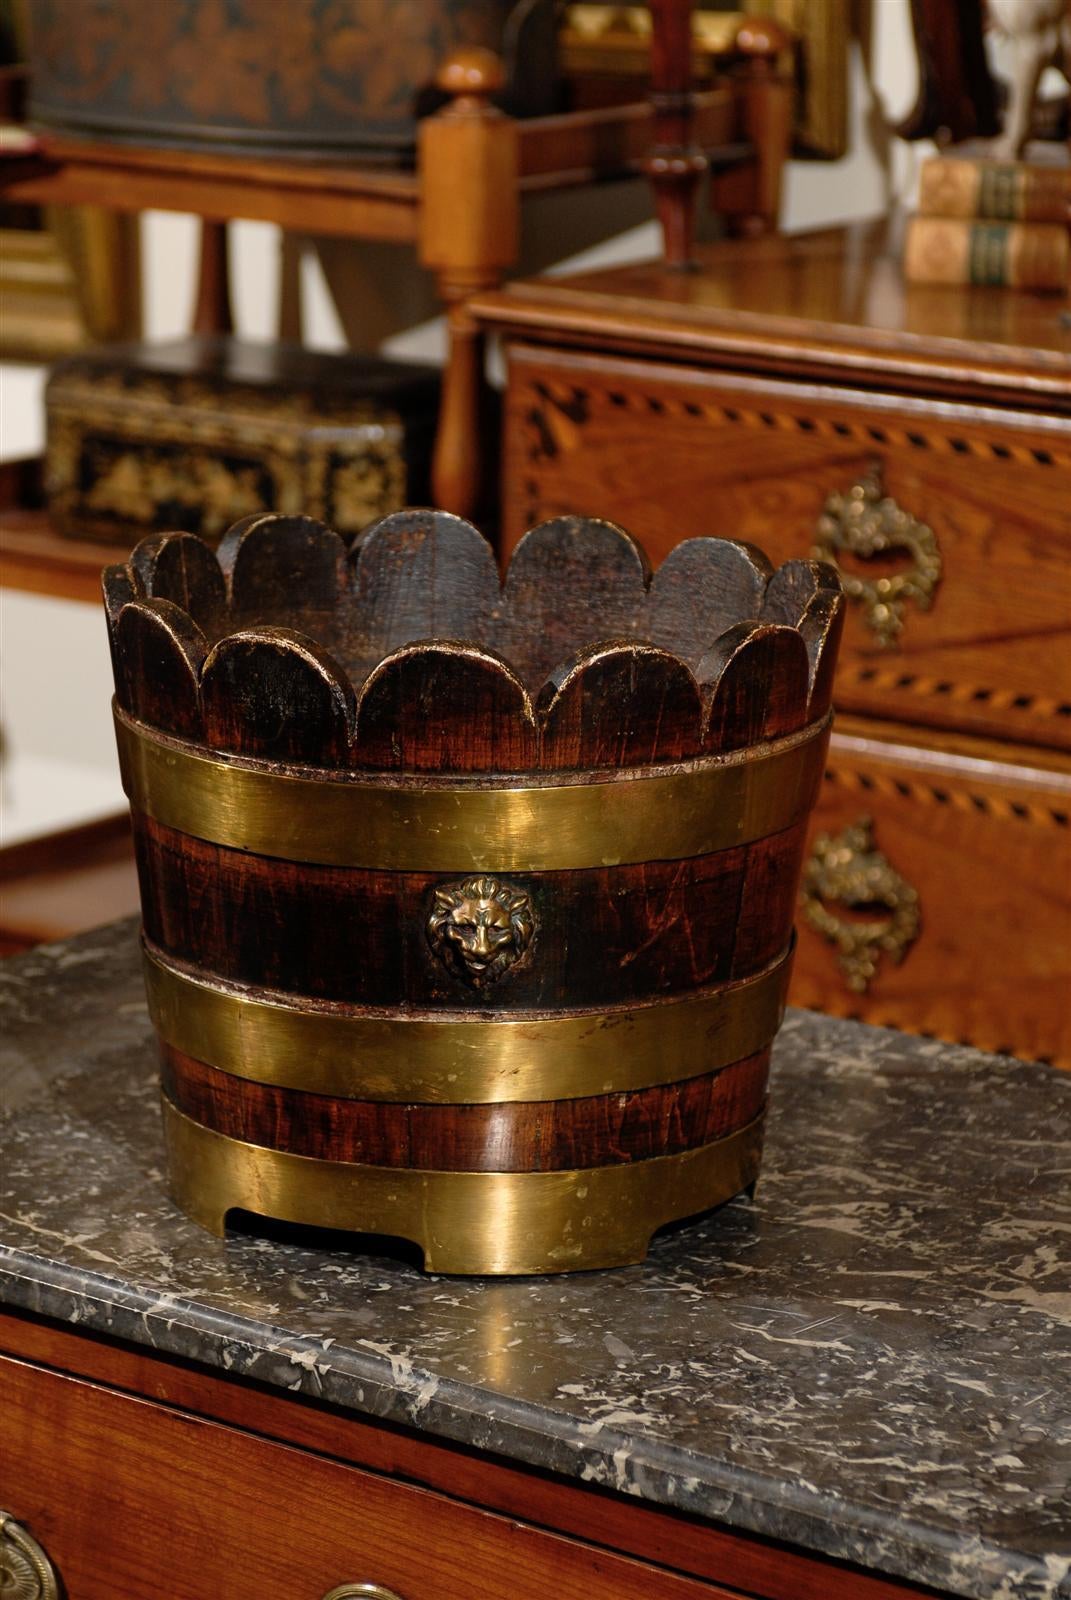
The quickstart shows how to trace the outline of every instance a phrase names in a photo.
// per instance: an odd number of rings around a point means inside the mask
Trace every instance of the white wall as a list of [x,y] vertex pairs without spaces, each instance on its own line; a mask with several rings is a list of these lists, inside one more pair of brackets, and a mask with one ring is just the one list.
[[[109,724],[110,672],[102,617],[98,608],[5,592],[0,595],[0,715],[6,747],[0,783],[3,838],[8,842],[123,806]],[[881,214],[895,197],[909,199],[923,150],[891,140],[885,129],[909,109],[917,87],[907,0],[871,0],[868,61],[858,43],[852,47],[850,154],[837,163],[790,162],[786,174],[783,223],[791,231]],[[645,258],[660,249],[654,223],[625,224],[647,212],[646,192],[636,184],[590,196],[547,197],[528,207],[521,272],[536,270],[557,254],[556,272]],[[392,354],[413,359],[442,359],[442,321],[433,317],[405,326],[431,302],[427,287],[404,250],[333,245],[324,252],[330,271],[354,274],[380,333],[394,329],[384,347]],[[184,332],[193,299],[197,224],[189,217],[150,213],[143,220],[145,332],[153,339]],[[283,250],[277,229],[265,224],[232,224],[232,259],[239,332],[248,338],[271,339],[277,327]],[[0,455],[7,459],[38,451],[43,441],[42,374],[34,369],[0,367]],[[315,250],[303,250],[300,266],[302,314],[307,341],[322,349],[345,349],[346,339]],[[603,231],[614,236],[583,250],[579,244]]]

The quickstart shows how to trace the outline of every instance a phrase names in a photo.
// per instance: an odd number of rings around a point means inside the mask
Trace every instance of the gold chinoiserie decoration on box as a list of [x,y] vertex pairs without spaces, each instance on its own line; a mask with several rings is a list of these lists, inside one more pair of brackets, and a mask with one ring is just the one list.
[[921,921],[918,893],[894,868],[875,845],[872,819],[863,815],[835,836],[819,834],[803,873],[802,902],[807,922],[835,946],[847,988],[856,993],[864,994],[877,974],[881,956],[899,964],[920,933]]
[[[835,491],[827,500],[817,526],[813,555],[837,567],[847,599],[861,607],[863,616],[881,648],[895,647],[904,625],[904,607],[910,599],[923,611],[930,608],[942,571],[941,557],[934,531],[883,493],[881,464],[876,464],[845,493]],[[866,577],[839,559],[845,553],[862,562],[881,562],[899,550],[910,556],[914,564],[905,569]]]

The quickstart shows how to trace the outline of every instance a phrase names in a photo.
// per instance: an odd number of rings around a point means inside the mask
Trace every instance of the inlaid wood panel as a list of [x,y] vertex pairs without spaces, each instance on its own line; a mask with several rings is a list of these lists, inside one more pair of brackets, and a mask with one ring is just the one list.
[[[844,832],[869,819],[872,848],[917,895],[918,930],[899,960],[884,951],[877,954],[875,974],[862,991],[851,989],[841,947],[813,926],[805,908],[798,917],[799,939],[790,1002],[996,1051],[1071,1066],[1071,1006],[1067,1003],[1071,926],[1071,763],[1055,756],[1036,766],[1026,765],[1027,751],[960,740],[950,753],[933,744],[911,743],[908,729],[882,736],[844,718],[831,746],[829,767],[813,819],[808,859],[823,834],[849,851],[854,837]],[[852,904],[826,899],[850,949],[859,948],[861,924],[887,924],[891,909],[872,895]]]
[[[531,522],[569,510],[612,518],[630,527],[658,563],[681,540],[704,533],[756,542],[775,563],[810,555],[831,496],[847,495],[870,479],[879,493],[933,531],[940,569],[929,608],[905,599],[900,632],[885,646],[861,602],[850,603],[837,681],[837,702],[845,709],[1071,748],[1071,420],[988,406],[923,401],[851,389],[726,375],[690,366],[542,348],[511,343],[506,412],[504,542],[507,552]],[[879,557],[843,554],[844,572],[876,579],[905,571],[914,564],[911,551],[898,549]]]

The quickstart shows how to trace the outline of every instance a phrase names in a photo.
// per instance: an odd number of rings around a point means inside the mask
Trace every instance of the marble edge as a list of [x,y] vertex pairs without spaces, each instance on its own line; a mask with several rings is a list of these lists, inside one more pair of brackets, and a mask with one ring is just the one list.
[[658,1439],[635,1440],[621,1430],[585,1423],[415,1369],[409,1359],[367,1339],[368,1355],[173,1296],[146,1293],[117,1284],[104,1274],[45,1262],[0,1243],[0,1304],[195,1362],[207,1368],[331,1404],[359,1416],[394,1423],[445,1440],[737,1529],[977,1600],[1071,1600],[1071,1556],[1040,1557],[1007,1549],[979,1537],[965,1539],[913,1521],[867,1510],[809,1488],[663,1447]]

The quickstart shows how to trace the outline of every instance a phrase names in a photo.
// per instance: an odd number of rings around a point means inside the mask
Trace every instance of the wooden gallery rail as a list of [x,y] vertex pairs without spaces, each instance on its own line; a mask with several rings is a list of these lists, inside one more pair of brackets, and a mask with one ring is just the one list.
[[[226,256],[221,224],[234,218],[269,222],[305,232],[411,245],[434,278],[448,317],[449,349],[432,480],[437,505],[470,515],[482,483],[480,410],[483,379],[482,334],[466,309],[473,293],[497,286],[517,258],[521,199],[524,195],[571,188],[650,170],[664,211],[659,182],[679,182],[667,137],[665,107],[638,102],[515,120],[491,103],[503,82],[503,65],[490,50],[455,50],[436,78],[448,98],[441,110],[420,122],[417,166],[408,169],[311,159],[282,159],[100,142],[43,131],[35,152],[0,162],[0,192],[7,203],[94,205],[131,213],[151,209],[193,213],[207,223],[195,324],[201,329],[226,324]],[[776,223],[781,168],[787,151],[790,86],[779,66],[788,40],[776,23],[761,21],[742,26],[726,57],[726,77],[716,88],[691,96],[675,135],[703,153],[712,173],[712,202],[735,231],[758,232]],[[655,91],[662,71],[655,51]],[[655,149],[660,162],[644,160]]]

